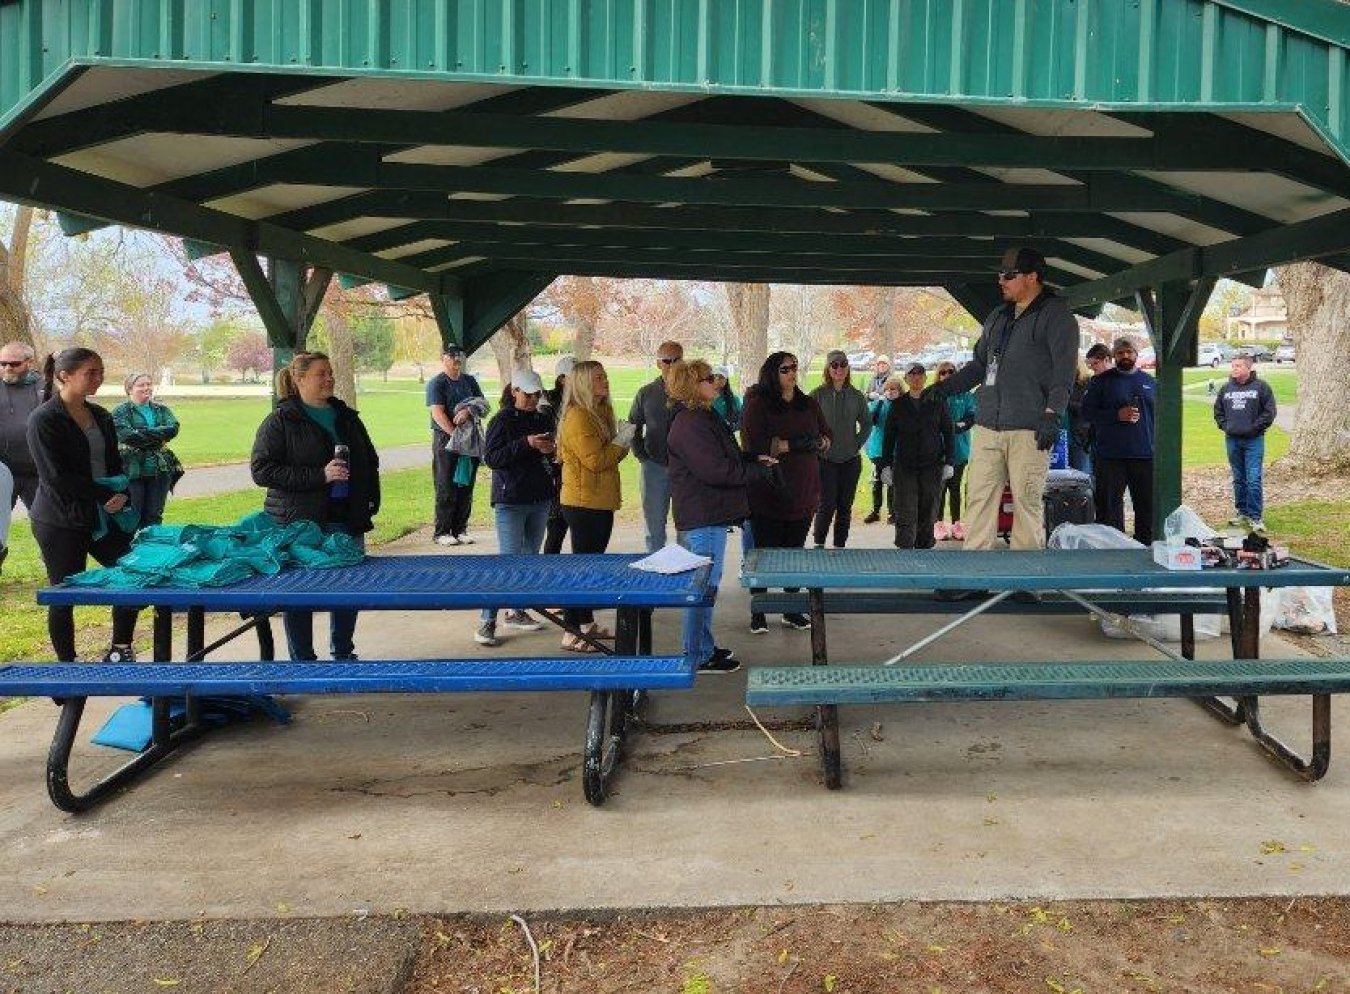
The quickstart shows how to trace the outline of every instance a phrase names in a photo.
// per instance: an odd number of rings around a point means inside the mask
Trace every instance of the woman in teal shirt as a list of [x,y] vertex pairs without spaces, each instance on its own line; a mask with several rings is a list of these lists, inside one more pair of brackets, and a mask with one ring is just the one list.
[[[951,460],[954,475],[944,483],[939,496],[939,504],[934,538],[939,541],[948,539],[965,540],[965,529],[961,517],[962,506],[961,487],[965,468],[970,459],[971,445],[969,432],[974,423],[975,411],[975,400],[972,392],[966,392],[948,397],[946,401],[954,430],[954,449]],[[937,379],[945,379],[956,371],[955,365],[949,362],[941,362],[937,370]],[[951,520],[950,527],[944,519],[944,511],[949,511]]]
[[168,495],[183,473],[181,463],[167,445],[179,432],[179,423],[168,407],[153,400],[154,381],[148,372],[132,372],[125,380],[124,389],[129,398],[112,412],[119,443],[119,449],[125,472],[130,482],[129,496],[131,505],[138,511],[140,527],[160,524]]

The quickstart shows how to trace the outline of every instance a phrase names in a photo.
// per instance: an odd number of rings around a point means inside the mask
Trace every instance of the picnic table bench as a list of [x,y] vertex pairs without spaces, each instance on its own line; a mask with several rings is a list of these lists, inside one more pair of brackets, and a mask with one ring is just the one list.
[[[839,704],[947,701],[1187,697],[1229,724],[1244,725],[1269,754],[1304,780],[1323,777],[1330,761],[1330,695],[1350,691],[1350,660],[1258,660],[1261,587],[1350,585],[1350,571],[1298,560],[1281,569],[1265,571],[1221,569],[1192,572],[1169,571],[1153,562],[1149,550],[1067,550],[1026,552],[922,550],[763,550],[751,551],[742,568],[742,584],[748,588],[797,587],[806,591],[753,594],[754,611],[808,610],[812,623],[812,667],[752,667],[746,684],[748,705],[814,705],[826,786],[834,790],[842,785],[837,708]],[[1115,611],[1181,614],[1181,652],[1144,636],[1169,659],[1157,662],[1110,661],[1074,663],[974,660],[960,664],[896,665],[960,625],[984,613],[1057,614],[1084,611],[1121,621]],[[931,612],[961,615],[880,666],[829,666],[826,613],[918,614]],[[1312,694],[1313,755],[1307,760],[1266,731],[1260,719],[1259,696],[1271,694]],[[1234,662],[1195,662],[1193,615],[1221,610],[1229,619]],[[934,590],[971,589],[986,592],[978,603],[933,600]],[[1038,604],[1010,603],[1009,595],[1017,589],[1051,593]]]
[[[40,604],[147,606],[153,609],[153,661],[142,664],[76,664],[0,666],[0,695],[38,695],[56,698],[62,708],[47,761],[48,792],[55,806],[71,813],[86,810],[140,777],[182,746],[210,730],[201,717],[200,698],[211,695],[264,694],[444,693],[518,691],[588,691],[582,771],[583,790],[589,803],[603,804],[626,749],[626,736],[648,690],[691,687],[698,661],[682,655],[652,655],[651,610],[710,605],[707,568],[669,576],[630,569],[636,555],[511,556],[373,556],[357,566],[320,570],[292,570],[219,588],[92,588],[63,585],[38,591]],[[617,609],[614,647],[596,655],[550,653],[536,657],[443,658],[433,647],[424,660],[272,662],[270,637],[261,638],[260,658],[236,662],[203,662],[209,653],[251,629],[270,636],[267,617],[284,610],[438,611],[486,608],[531,609],[562,627],[556,608]],[[151,746],[126,764],[79,793],[70,788],[69,762],[88,696],[142,696],[152,698]],[[243,612],[248,620],[208,646],[203,636],[206,611]],[[174,661],[173,622],[175,612],[187,613],[187,652]],[[170,702],[185,699],[183,724],[175,729],[170,719]]]

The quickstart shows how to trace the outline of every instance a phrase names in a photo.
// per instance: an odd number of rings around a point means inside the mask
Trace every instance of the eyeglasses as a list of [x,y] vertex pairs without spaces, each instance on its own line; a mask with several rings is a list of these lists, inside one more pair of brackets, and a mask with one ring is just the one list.
[[31,360],[22,359],[20,360],[0,360],[0,367],[12,368],[22,366]]
[[829,364],[829,368],[834,369],[845,369],[849,367],[847,361],[831,361]]
[[656,361],[661,364],[673,364],[681,360],[677,359],[679,358],[663,356],[658,356]]
[[1025,275],[1023,272],[1015,269],[1002,269],[997,272],[997,277],[999,281],[1004,282],[1011,281]]
[[699,378],[698,381],[701,384],[706,384],[715,383],[717,376],[711,374]]
[[797,372],[799,368],[797,364],[788,364],[784,365],[780,365],[778,368],[779,374],[787,374]]

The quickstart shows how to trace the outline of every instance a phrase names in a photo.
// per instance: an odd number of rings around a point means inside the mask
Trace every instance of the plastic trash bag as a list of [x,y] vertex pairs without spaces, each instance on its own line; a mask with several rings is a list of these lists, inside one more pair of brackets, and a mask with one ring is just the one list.
[[[1145,546],[1111,526],[1096,523],[1092,524],[1062,524],[1055,529],[1047,543],[1050,549],[1145,549]],[[1156,615],[1129,615],[1128,621],[1131,631],[1101,619],[1100,626],[1103,633],[1110,638],[1129,639],[1143,635],[1159,641],[1181,642],[1181,616],[1176,614]],[[1222,624],[1220,615],[1194,615],[1194,629],[1196,641],[1220,637]],[[1214,593],[1218,590],[1173,590],[1179,593]],[[1164,588],[1145,592],[1165,593],[1170,591]]]
[[1337,627],[1333,603],[1334,587],[1292,587],[1283,589],[1273,621],[1273,627],[1301,634],[1337,634]]
[[1166,517],[1164,524],[1164,538],[1169,541],[1181,541],[1188,538],[1194,538],[1201,541],[1216,537],[1219,533],[1209,527],[1201,517],[1188,506],[1183,504]]

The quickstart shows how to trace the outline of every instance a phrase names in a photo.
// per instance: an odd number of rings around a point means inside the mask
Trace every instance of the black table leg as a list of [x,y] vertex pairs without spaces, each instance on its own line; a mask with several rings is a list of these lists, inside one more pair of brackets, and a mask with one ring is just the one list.
[[[817,705],[816,723],[822,764],[827,789],[838,790],[842,785],[842,763],[837,704]],[[808,591],[811,626],[812,666],[828,666],[828,657],[823,592],[821,588],[812,588]]]
[[[583,791],[588,802],[596,806],[602,805],[608,796],[612,778],[619,766],[626,750],[626,736],[630,721],[642,705],[644,695],[641,690],[619,690],[615,691],[593,691],[590,699],[583,762]],[[650,651],[651,626],[650,611],[632,608],[620,608],[616,615],[615,652],[619,655],[638,655],[644,642]]]
[[[1230,640],[1233,659],[1244,658],[1244,614],[1241,591],[1237,588],[1226,588],[1227,614],[1230,630]],[[1213,716],[1226,724],[1235,726],[1245,724],[1248,698],[1239,698],[1231,705],[1218,697],[1201,697],[1192,699]],[[1194,659],[1194,638],[1193,617],[1182,615],[1183,655],[1188,659]],[[1186,645],[1187,623],[1188,618],[1191,622],[1189,629],[1191,638],[1189,653]]]

